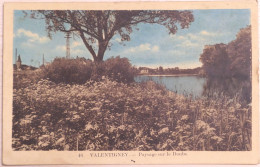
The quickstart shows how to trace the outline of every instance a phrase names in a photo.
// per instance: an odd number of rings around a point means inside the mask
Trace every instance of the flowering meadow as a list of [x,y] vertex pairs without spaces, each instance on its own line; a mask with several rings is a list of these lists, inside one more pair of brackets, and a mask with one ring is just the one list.
[[80,150],[117,150],[146,151],[150,150],[161,151],[168,150],[185,151],[234,151],[251,150],[251,106],[240,102],[238,95],[231,98],[223,95],[221,97],[217,96],[195,98],[178,95],[151,81],[144,83],[120,83],[104,77],[99,81],[88,80],[85,84],[73,84],[55,83],[47,79],[41,79],[36,83],[32,83],[25,87],[20,87],[14,88],[13,101],[13,129],[12,134],[13,138],[12,145],[13,150],[69,150],[73,151]]

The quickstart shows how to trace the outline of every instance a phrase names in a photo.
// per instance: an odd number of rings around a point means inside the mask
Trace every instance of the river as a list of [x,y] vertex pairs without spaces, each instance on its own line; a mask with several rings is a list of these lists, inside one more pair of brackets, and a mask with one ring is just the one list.
[[252,89],[251,84],[251,80],[248,78],[241,79],[235,78],[206,78],[198,76],[152,76],[140,75],[135,77],[135,81],[138,82],[153,81],[157,83],[165,86],[168,90],[187,96],[191,95],[193,97],[199,97],[203,96],[210,97],[217,95],[221,95],[218,97],[223,97],[222,95],[228,96],[232,98],[235,97],[241,99],[247,103],[251,103],[251,93]]
[[197,76],[153,76],[139,75],[135,77],[135,81],[138,82],[153,81],[159,84],[163,85],[169,90],[175,92],[179,94],[188,95],[192,95],[193,97],[197,97],[202,96],[204,88],[204,86],[206,83],[206,78],[201,77]]

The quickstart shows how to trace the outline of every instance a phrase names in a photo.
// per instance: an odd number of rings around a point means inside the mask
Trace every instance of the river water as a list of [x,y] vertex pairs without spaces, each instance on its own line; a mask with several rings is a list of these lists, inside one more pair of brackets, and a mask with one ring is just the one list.
[[153,81],[159,84],[165,86],[169,90],[174,92],[178,94],[181,94],[186,96],[199,97],[203,96],[210,97],[217,95],[220,97],[224,97],[221,95],[227,96],[231,98],[235,97],[241,99],[247,103],[251,102],[252,93],[251,95],[252,89],[251,82],[250,78],[206,78],[198,76],[150,76],[140,75],[135,77],[135,81],[138,82]]
[[169,90],[175,92],[179,94],[188,95],[192,95],[193,97],[197,97],[202,96],[204,88],[204,86],[206,83],[206,78],[201,77],[197,76],[153,76],[139,75],[135,77],[135,81],[138,82],[153,81],[159,84],[163,85]]

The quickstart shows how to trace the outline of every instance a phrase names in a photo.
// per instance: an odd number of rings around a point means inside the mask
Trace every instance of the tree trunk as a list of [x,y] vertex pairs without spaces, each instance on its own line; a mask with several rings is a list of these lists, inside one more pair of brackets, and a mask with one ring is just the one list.
[[95,58],[92,54],[92,56],[94,60],[94,62],[101,62],[103,60],[103,56],[95,56]]
[[94,62],[99,62],[103,61],[104,54],[108,46],[108,45],[110,38],[106,39],[102,39],[98,40],[98,53],[96,54],[94,50],[90,44],[88,42],[85,37],[83,32],[81,30],[80,32],[80,36],[82,39],[84,44],[91,54],[94,60]]
[[97,56],[96,57],[96,61],[94,58],[95,63],[97,61],[98,62],[103,61],[104,54],[106,50],[108,45],[108,41],[99,41],[98,48],[99,46]]

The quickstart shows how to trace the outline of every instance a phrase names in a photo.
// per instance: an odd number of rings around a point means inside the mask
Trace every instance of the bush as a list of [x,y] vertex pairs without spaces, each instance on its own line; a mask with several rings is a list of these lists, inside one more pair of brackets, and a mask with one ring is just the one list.
[[49,65],[44,69],[45,73],[44,79],[48,78],[52,81],[56,83],[80,84],[84,84],[88,80],[100,81],[104,75],[114,81],[126,83],[134,82],[134,73],[131,64],[127,58],[120,58],[119,56],[115,58],[113,57],[103,62],[96,63],[86,59],[82,58],[73,59],[57,58]]
[[112,80],[114,80],[118,82],[129,83],[134,81],[134,70],[133,70],[131,65],[128,59],[126,58],[120,58],[118,55],[117,57],[113,57],[109,59],[104,62],[105,72],[106,76]]
[[91,78],[92,69],[93,63],[89,60],[84,59],[80,58],[75,59],[57,58],[49,65],[48,64],[44,70],[45,72],[45,78],[49,78],[52,81],[56,83],[63,83],[74,84],[72,83],[82,84],[84,83]]
[[13,88],[16,89],[24,88],[29,86],[29,85],[37,83],[39,81],[44,78],[45,75],[43,71],[39,69],[35,70],[28,70],[18,71],[14,71],[13,76]]

